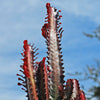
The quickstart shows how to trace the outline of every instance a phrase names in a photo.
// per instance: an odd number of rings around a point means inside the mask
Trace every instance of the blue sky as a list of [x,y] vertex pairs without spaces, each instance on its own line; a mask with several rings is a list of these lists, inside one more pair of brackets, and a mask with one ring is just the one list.
[[[36,47],[39,47],[39,56],[38,60],[41,61],[42,57],[46,56],[46,48],[45,39],[42,37],[41,32],[41,28],[44,23],[44,19],[46,16],[46,2],[50,2],[53,6],[62,11],[61,13],[63,17],[62,18],[61,20],[64,31],[62,41],[62,47],[65,71],[68,72],[73,73],[76,71],[83,71],[83,69],[87,66],[85,65],[90,65],[95,64],[94,60],[92,60],[96,58],[99,59],[100,55],[99,50],[100,52],[100,43],[96,38],[92,39],[88,38],[83,35],[83,32],[91,33],[99,24],[100,26],[100,0],[51,0],[0,0],[0,100],[27,100],[26,96],[25,98],[25,93],[16,85],[18,81],[17,80],[16,73],[18,73],[19,67],[22,63],[21,58],[22,58],[20,54],[22,52],[23,48],[23,40],[27,39],[30,43],[35,43]],[[77,78],[74,76],[66,76],[65,80],[66,79],[71,78]],[[84,82],[85,85],[88,86],[86,82]],[[89,80],[88,84],[91,83]]]

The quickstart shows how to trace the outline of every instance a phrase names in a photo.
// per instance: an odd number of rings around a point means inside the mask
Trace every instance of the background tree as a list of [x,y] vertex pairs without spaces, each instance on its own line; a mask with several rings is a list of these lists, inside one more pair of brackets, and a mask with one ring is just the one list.
[[[85,78],[87,75],[87,79],[92,79],[97,85],[98,86],[94,86],[89,89],[90,90],[88,91],[93,93],[93,96],[92,94],[90,99],[93,97],[95,97],[99,100],[100,100],[100,60],[97,59],[95,60],[96,64],[95,66],[91,65],[92,66],[87,66],[87,72],[85,72]],[[87,33],[84,32],[84,34],[88,37],[93,38],[97,38],[100,42],[100,26],[96,28],[95,31],[94,30],[91,34]]]
[[97,38],[100,42],[100,26],[99,26],[95,29],[95,32],[94,30],[91,34],[89,33],[85,33],[84,31],[84,34],[88,37],[93,38]]

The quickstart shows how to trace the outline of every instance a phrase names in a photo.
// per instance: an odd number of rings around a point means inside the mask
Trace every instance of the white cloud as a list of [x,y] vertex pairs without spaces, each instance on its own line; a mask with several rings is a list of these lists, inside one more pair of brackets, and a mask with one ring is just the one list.
[[[100,1],[98,0],[80,0],[82,1],[78,0],[61,0],[63,1],[56,2],[56,5],[60,6],[60,7],[66,11],[68,13],[69,13],[79,16],[83,16],[88,17],[93,21],[99,24],[100,24]],[[61,3],[62,2],[64,3]]]
[[[34,8],[37,7],[39,0],[8,0],[10,1],[6,0],[4,1],[0,0],[0,6],[1,4],[0,11],[3,11],[1,10],[8,12],[8,14],[13,11],[14,12],[15,11],[21,13],[32,8]],[[35,9],[33,9],[33,10],[34,10]],[[4,13],[5,13],[5,12],[4,11]]]
[[6,1],[1,1],[0,4],[0,16],[1,14],[0,19],[0,47],[3,49],[0,49],[0,53],[3,52],[1,53],[5,52],[6,53],[12,51],[10,52],[17,50],[21,48],[21,45],[23,45],[22,41],[26,39],[29,40],[29,43],[34,41],[36,43],[34,44],[39,44],[40,40],[42,43],[41,29],[42,25],[41,24],[42,18],[41,20],[38,11],[39,13],[38,3],[39,5],[39,0],[27,0],[29,1],[25,0],[4,0]]

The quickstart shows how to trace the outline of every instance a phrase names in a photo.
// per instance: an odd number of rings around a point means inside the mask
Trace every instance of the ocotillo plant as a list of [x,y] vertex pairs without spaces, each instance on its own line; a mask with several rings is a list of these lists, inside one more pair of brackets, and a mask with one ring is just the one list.
[[[75,79],[68,79],[65,85],[64,76],[64,71],[61,47],[61,43],[62,31],[63,33],[62,27],[60,27],[61,22],[59,22],[59,21],[62,16],[58,14],[62,11],[59,10],[59,11],[53,7],[50,6],[50,2],[46,4],[47,12],[46,22],[43,26],[41,30],[42,30],[42,34],[45,39],[46,39],[47,49],[47,56],[48,57],[44,57],[42,61],[38,62],[34,61],[38,58],[35,56],[39,54],[35,52],[39,49],[28,44],[28,40],[24,40],[24,44],[23,49],[24,47],[23,53],[21,53],[23,57],[23,65],[19,66],[23,69],[19,70],[25,75],[23,76],[17,73],[18,79],[22,82],[18,83],[19,86],[23,86],[22,90],[25,90],[27,93],[28,100],[86,100],[84,93],[82,90],[80,90],[79,84],[77,80]],[[47,58],[47,64],[45,64],[45,59]]]

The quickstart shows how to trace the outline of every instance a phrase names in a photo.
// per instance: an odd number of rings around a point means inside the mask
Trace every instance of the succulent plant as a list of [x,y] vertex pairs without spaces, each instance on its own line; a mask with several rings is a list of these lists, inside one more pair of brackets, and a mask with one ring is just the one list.
[[[45,22],[46,22],[43,26],[41,30],[42,30],[42,34],[45,39],[46,39],[47,49],[47,56],[42,59],[42,61],[38,62],[36,62],[37,57],[35,56],[39,54],[35,52],[39,49],[27,43],[29,42],[26,40],[24,40],[24,44],[23,49],[24,47],[23,53],[21,53],[23,57],[23,65],[19,66],[21,67],[20,73],[21,72],[25,75],[17,74],[19,82],[20,81],[22,81],[18,83],[19,86],[23,86],[22,90],[23,90],[28,93],[27,94],[28,100],[86,100],[84,92],[81,90],[80,89],[79,85],[78,80],[74,79],[68,79],[65,85],[64,76],[65,78],[64,72],[63,61],[62,57],[61,44],[62,33],[63,31],[62,27],[60,27],[61,22],[59,22],[62,16],[58,14],[62,11],[61,10],[57,11],[57,9],[53,7],[51,7],[50,3],[48,3],[46,4],[47,12],[47,16]],[[45,64],[45,63],[46,57],[47,59],[47,64]]]

